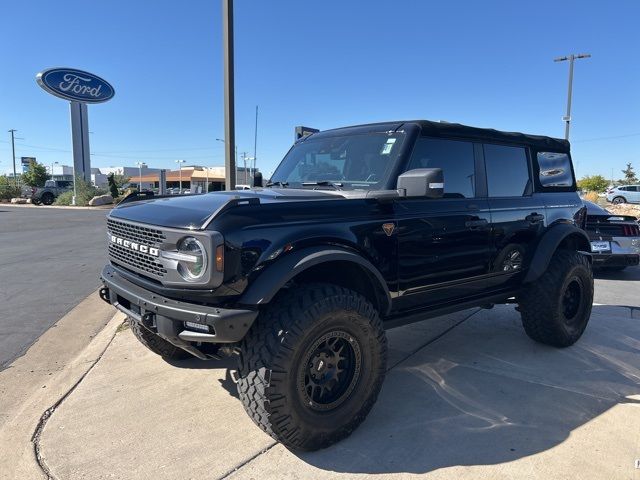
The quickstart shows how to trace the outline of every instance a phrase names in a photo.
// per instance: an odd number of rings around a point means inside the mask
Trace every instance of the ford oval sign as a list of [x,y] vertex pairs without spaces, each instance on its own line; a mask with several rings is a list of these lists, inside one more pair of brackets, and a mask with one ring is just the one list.
[[70,101],[82,103],[100,103],[110,100],[115,94],[114,88],[107,82],[103,79],[93,74],[81,70],[66,68],[52,68],[43,71],[37,74],[36,79],[39,85],[45,90],[51,94]]

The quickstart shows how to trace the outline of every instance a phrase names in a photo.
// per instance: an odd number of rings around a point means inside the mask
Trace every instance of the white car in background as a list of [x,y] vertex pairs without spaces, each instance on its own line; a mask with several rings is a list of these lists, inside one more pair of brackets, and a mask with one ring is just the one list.
[[640,185],[627,185],[623,186],[618,186],[607,190],[607,200],[615,204],[626,203],[640,203]]

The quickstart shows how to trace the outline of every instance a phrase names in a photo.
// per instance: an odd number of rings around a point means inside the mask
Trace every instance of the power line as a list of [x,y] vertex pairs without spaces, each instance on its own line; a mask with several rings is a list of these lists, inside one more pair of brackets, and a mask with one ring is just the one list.
[[577,140],[572,141],[572,143],[577,143],[588,142],[606,140],[616,139],[627,138],[638,136],[640,136],[640,132],[636,133],[612,136],[600,137]]

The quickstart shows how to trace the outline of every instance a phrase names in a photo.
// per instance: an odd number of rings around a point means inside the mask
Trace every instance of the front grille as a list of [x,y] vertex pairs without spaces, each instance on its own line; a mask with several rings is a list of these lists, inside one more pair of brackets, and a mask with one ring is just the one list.
[[154,245],[162,242],[166,237],[162,231],[153,228],[130,224],[111,219],[107,219],[107,227],[110,232],[120,237],[133,241],[150,245]]
[[[110,242],[108,248],[110,258],[112,262],[127,267],[132,267],[148,274],[156,278],[161,278],[165,276],[167,271],[163,265],[159,263],[157,257],[150,255]],[[162,231],[153,228],[136,225],[118,221],[111,219],[107,219],[107,227],[110,234],[139,244],[158,248],[162,242],[166,237]]]

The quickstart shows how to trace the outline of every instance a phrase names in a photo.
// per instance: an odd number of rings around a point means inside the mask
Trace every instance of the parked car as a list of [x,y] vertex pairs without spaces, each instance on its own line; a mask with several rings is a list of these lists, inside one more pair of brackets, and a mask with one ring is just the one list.
[[608,201],[615,204],[626,203],[640,203],[640,185],[628,185],[624,186],[619,186],[609,189],[607,193],[606,197]]
[[584,201],[587,211],[586,230],[590,238],[593,262],[594,267],[610,270],[622,270],[629,266],[639,265],[640,261],[640,230],[636,217],[614,214],[592,202]]
[[373,123],[315,133],[298,140],[285,156],[265,188],[160,199],[127,198],[107,216],[109,262],[102,271],[101,298],[127,314],[133,334],[150,350],[170,361],[191,356],[206,360],[239,353],[236,379],[239,398],[249,416],[263,430],[291,449],[312,450],[327,447],[352,433],[369,413],[380,391],[387,368],[386,329],[472,307],[517,302],[526,335],[538,342],[557,347],[569,347],[581,337],[589,321],[593,298],[590,239],[585,232],[586,209],[578,195],[567,140],[429,121]]
[[51,180],[46,180],[44,187],[37,187],[23,186],[21,192],[23,198],[30,198],[32,202],[37,205],[41,203],[45,205],[50,205],[54,203],[55,199],[62,193],[73,189],[73,181]]

